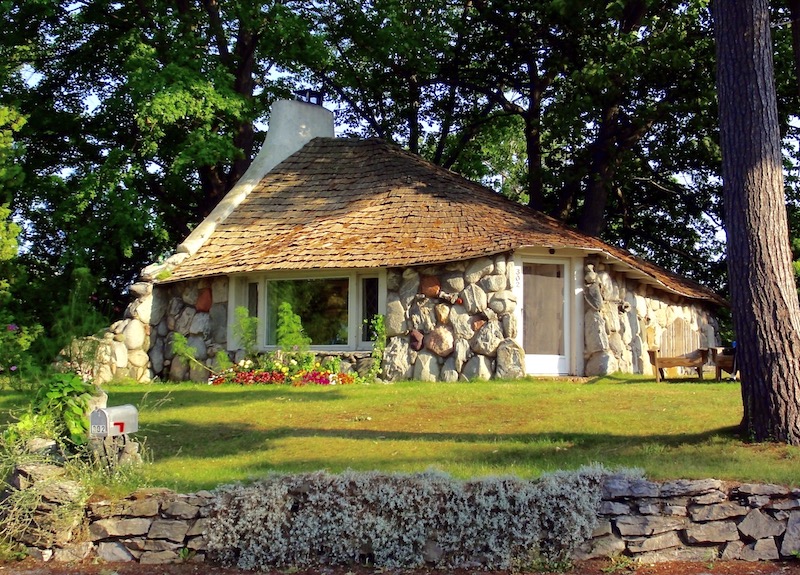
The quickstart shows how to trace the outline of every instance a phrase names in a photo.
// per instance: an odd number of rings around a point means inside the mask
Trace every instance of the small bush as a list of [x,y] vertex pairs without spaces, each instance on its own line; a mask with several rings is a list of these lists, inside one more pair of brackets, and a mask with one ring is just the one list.
[[35,413],[52,415],[57,425],[61,426],[60,433],[75,445],[80,445],[86,442],[88,436],[89,426],[87,411],[92,395],[98,390],[93,384],[85,382],[82,377],[74,373],[53,373],[42,385],[35,396],[32,408]]
[[601,497],[600,484],[607,472],[601,467],[588,467],[572,472],[562,472],[529,482],[516,478],[491,478],[462,482],[436,472],[411,475],[349,472],[338,475],[321,472],[297,475],[274,475],[250,486],[227,486],[218,490],[208,534],[209,549],[220,561],[243,569],[364,563],[386,568],[412,568],[423,567],[507,569],[524,562],[534,553],[549,565],[563,565],[577,546],[592,534]]

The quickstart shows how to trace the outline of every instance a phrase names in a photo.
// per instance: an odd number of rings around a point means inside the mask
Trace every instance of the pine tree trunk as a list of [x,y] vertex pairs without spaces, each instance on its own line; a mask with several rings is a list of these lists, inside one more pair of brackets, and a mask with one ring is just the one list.
[[800,445],[800,307],[793,278],[783,184],[781,146],[778,123],[767,0],[718,0],[714,6],[718,69],[717,77],[723,166],[725,220],[728,239],[728,262],[731,298],[737,342],[737,362],[741,370],[744,413],[743,424],[749,437],[759,441],[774,440]]

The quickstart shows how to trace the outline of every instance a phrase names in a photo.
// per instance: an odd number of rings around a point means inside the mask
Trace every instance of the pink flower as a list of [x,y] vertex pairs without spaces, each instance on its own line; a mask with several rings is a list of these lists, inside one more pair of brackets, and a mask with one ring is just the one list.
[[17,370],[19,368],[15,365],[13,365],[10,367],[10,371],[12,371],[12,372]]
[[8,324],[7,326],[7,330],[13,332],[18,330],[20,328],[15,324]]

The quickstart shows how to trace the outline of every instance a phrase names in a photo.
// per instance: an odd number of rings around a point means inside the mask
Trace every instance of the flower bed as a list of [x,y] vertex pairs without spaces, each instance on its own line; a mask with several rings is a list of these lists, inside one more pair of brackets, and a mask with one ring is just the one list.
[[260,366],[249,360],[244,360],[233,366],[209,378],[209,385],[237,384],[242,385],[280,385],[284,384],[294,386],[317,385],[345,385],[355,383],[357,378],[352,374],[338,372],[324,368],[318,362],[308,368],[292,359],[285,366],[271,359]]

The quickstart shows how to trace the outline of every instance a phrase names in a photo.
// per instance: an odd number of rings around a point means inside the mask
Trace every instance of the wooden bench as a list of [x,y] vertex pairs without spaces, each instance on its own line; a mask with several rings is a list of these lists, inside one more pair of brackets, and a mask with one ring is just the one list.
[[681,356],[673,357],[661,357],[657,348],[648,351],[657,382],[660,382],[665,376],[663,371],[665,368],[678,367],[686,367],[695,368],[698,374],[699,379],[703,380],[703,366],[707,363],[709,350],[705,348],[701,348]]

